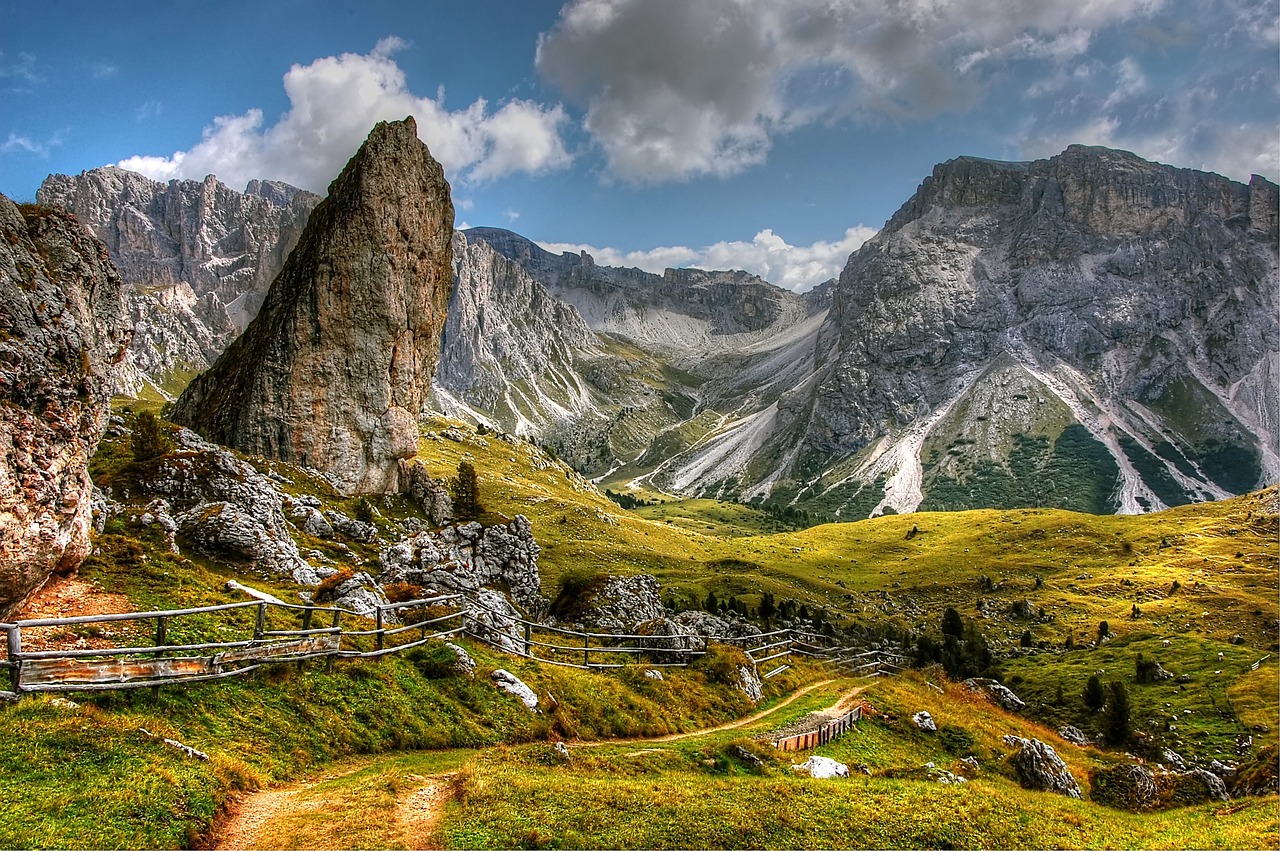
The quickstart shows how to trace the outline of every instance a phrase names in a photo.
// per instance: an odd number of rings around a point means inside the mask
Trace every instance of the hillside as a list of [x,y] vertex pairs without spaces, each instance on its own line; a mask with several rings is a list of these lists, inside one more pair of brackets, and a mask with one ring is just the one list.
[[[579,673],[506,656],[465,641],[482,672],[504,666],[558,703],[552,714],[532,715],[482,681],[440,675],[425,656],[345,663],[333,670],[282,665],[246,681],[161,690],[160,695],[70,695],[79,707],[33,697],[1,710],[11,731],[3,755],[12,806],[0,826],[8,845],[177,847],[197,841],[233,791],[307,775],[346,755],[452,748],[358,763],[354,775],[316,788],[344,803],[342,828],[312,815],[286,833],[311,838],[335,829],[353,846],[386,834],[387,822],[360,815],[361,800],[385,803],[416,788],[411,777],[462,769],[439,828],[449,845],[498,847],[550,841],[611,847],[630,829],[641,846],[719,844],[712,834],[690,833],[691,824],[740,824],[743,797],[774,802],[767,816],[753,809],[759,843],[858,845],[899,833],[901,844],[1053,844],[1088,846],[1119,841],[1186,847],[1265,845],[1274,833],[1274,807],[1245,800],[1215,821],[1213,804],[1143,816],[1020,790],[1002,762],[1001,734],[1052,736],[1036,724],[1074,723],[1092,734],[1098,721],[1078,700],[1084,676],[1100,668],[1131,683],[1138,652],[1195,683],[1130,685],[1135,720],[1179,716],[1176,737],[1150,727],[1189,761],[1238,760],[1241,731],[1254,737],[1248,755],[1276,741],[1276,492],[1138,517],[1095,517],[1048,510],[921,514],[772,534],[732,527],[741,515],[752,525],[766,521],[727,505],[704,532],[623,510],[569,468],[528,442],[438,419],[424,425],[419,457],[441,478],[466,458],[476,465],[485,523],[524,512],[542,548],[539,563],[547,596],[574,571],[656,575],[669,606],[692,605],[710,590],[758,605],[762,591],[826,610],[832,622],[860,633],[928,627],[953,605],[979,625],[1003,658],[1004,680],[1029,703],[1023,713],[1009,714],[950,685],[941,696],[912,676],[875,683],[865,698],[887,717],[821,752],[868,765],[874,777],[834,788],[792,777],[784,762],[762,750],[763,769],[738,761],[727,736],[632,756],[635,745],[588,754],[573,746],[573,772],[544,765],[545,744],[512,751],[486,749],[499,742],[647,735],[714,724],[748,711],[749,701],[696,668],[656,690],[635,672]],[[171,551],[161,527],[131,525],[128,509],[101,532],[79,578],[137,610],[202,605],[241,599],[223,586],[230,577],[296,601],[299,587],[228,557],[203,555],[179,535],[180,556]],[[984,769],[970,788],[938,792],[935,782],[913,775],[926,760],[948,767],[960,754],[913,731],[906,716],[925,706],[943,725],[964,727]],[[283,463],[247,459],[287,495],[353,514],[358,506],[315,475]],[[128,504],[130,475],[132,411],[108,431],[94,463],[94,477]],[[945,837],[916,816],[939,806],[994,813],[980,799],[1030,814],[1018,827],[977,816]],[[380,545],[309,537],[293,531],[304,551],[354,565],[375,563]],[[865,800],[879,801],[862,834],[840,841],[803,812],[858,812]],[[620,821],[569,829],[580,790],[619,804]],[[374,498],[374,523],[384,537],[417,512],[402,496]],[[1063,753],[1081,781],[1118,758],[1114,751]],[[767,681],[772,696],[829,675],[797,662],[793,671]],[[195,762],[137,735],[138,726],[208,752],[210,762]],[[535,837],[511,795],[533,803],[547,825]],[[820,705],[814,698],[756,728],[773,729]],[[653,812],[655,787],[666,813],[642,829],[627,813]],[[1095,650],[1088,646],[1100,619],[1109,619],[1116,636]],[[1030,622],[1011,611],[1024,598],[1035,614]],[[1018,649],[1020,633],[1031,627],[1037,647]]]

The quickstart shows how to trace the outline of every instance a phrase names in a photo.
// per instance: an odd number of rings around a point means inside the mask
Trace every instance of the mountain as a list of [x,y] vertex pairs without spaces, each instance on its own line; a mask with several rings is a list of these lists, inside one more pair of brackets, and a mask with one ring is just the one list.
[[236,192],[210,176],[201,181],[156,181],[109,165],[74,175],[49,175],[36,195],[40,204],[64,206],[103,241],[127,285],[127,302],[136,333],[121,372],[121,391],[134,396],[149,382],[168,396],[178,391],[190,376],[207,368],[257,313],[266,291],[298,239],[318,196],[275,181],[250,181],[244,193]]
[[[1142,511],[1243,492],[1280,478],[1276,451],[1280,333],[1277,327],[1277,187],[1259,176],[1246,186],[1212,174],[1158,165],[1121,151],[1074,146],[1055,158],[1017,164],[963,157],[939,165],[878,235],[851,256],[840,278],[799,296],[746,273],[667,269],[663,274],[598,265],[588,254],[555,254],[508,230],[475,227],[454,237],[454,286],[431,403],[438,411],[539,440],[583,472],[614,488],[649,484],[670,492],[774,503],[833,520],[924,508],[1051,505],[1093,512]],[[178,336],[188,314],[209,315],[210,351],[222,343],[213,330],[221,301],[176,293],[148,301],[152,324]],[[130,220],[126,180],[105,219]],[[207,207],[211,220],[229,220],[218,204],[249,203],[228,197]]]
[[380,122],[329,188],[328,197],[315,208],[297,245],[269,289],[258,315],[209,370],[193,379],[173,406],[171,418],[217,443],[248,453],[320,469],[343,494],[400,491],[399,461],[417,454],[419,418],[439,356],[440,338],[452,286],[451,247],[454,211],[442,168],[419,139],[413,118],[398,122]]
[[699,473],[685,486],[704,491],[732,478],[836,516],[862,516],[880,511],[1044,504],[1093,511],[1143,511],[1247,491],[1280,476],[1276,450],[1280,332],[1277,317],[1277,185],[1256,176],[1248,186],[1215,175],[1150,163],[1124,151],[1074,146],[1058,156],[1025,164],[961,158],[940,165],[878,235],[853,254],[840,277],[813,356],[818,366],[803,386],[779,400],[780,415],[765,426],[749,420],[730,427],[768,429],[761,448],[742,464],[706,464],[708,451],[686,453],[673,469]]
[[93,494],[88,465],[108,422],[114,368],[124,356],[130,333],[121,280],[103,245],[63,211],[36,205],[17,206],[0,194],[0,448],[0,618],[7,619],[26,596],[42,586],[52,573],[72,573],[89,553]]

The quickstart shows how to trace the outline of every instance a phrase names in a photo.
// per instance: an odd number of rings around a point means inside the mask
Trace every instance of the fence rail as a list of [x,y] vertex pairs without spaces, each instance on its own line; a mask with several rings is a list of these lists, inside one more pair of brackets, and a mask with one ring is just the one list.
[[[578,631],[525,619],[507,607],[498,610],[474,594],[455,593],[377,606],[368,614],[335,607],[291,604],[269,599],[172,610],[22,620],[1,624],[6,648],[0,667],[7,670],[7,689],[0,688],[0,699],[15,699],[26,693],[54,691],[98,691],[149,687],[216,680],[248,674],[266,664],[324,659],[330,667],[335,659],[373,659],[419,647],[433,640],[465,634],[506,652],[557,665],[593,670],[622,668],[642,658],[649,667],[683,667],[707,653],[708,638],[692,634],[644,635]],[[740,648],[759,671],[767,663],[777,663],[764,677],[784,672],[796,656],[830,661],[849,673],[896,671],[902,659],[889,654],[825,647],[825,637],[793,629],[782,629],[753,636],[719,640]],[[120,625],[121,645],[65,649],[25,649],[26,640],[86,636],[101,639],[101,625]],[[225,634],[225,640],[207,641],[210,634]]]

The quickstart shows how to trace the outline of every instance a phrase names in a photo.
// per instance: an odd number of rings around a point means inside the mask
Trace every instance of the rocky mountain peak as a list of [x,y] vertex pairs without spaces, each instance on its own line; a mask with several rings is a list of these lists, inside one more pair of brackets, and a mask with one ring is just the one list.
[[417,424],[439,356],[440,338],[452,286],[451,245],[454,212],[443,170],[418,138],[414,119],[379,123],[330,187],[328,197],[313,211],[298,244],[268,292],[259,315],[208,371],[195,379],[177,401],[172,417],[216,442],[247,452],[319,468],[345,493],[394,491],[400,487],[399,461],[416,453]]

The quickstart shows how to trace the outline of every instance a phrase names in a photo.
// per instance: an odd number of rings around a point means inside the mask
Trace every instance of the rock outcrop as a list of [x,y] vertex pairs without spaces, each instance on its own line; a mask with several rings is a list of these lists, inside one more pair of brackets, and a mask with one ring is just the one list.
[[130,339],[122,282],[102,243],[64,211],[44,206],[17,206],[0,194],[0,442],[5,460],[0,464],[0,618],[6,617],[54,572],[72,572],[88,553],[92,495],[88,464],[106,426],[114,380],[113,369],[123,358]]
[[539,546],[534,538],[529,520],[518,514],[509,524],[484,526],[475,521],[432,531],[425,531],[390,546],[380,554],[381,572],[379,578],[383,584],[403,582],[446,592],[475,592],[487,586],[496,586],[507,590],[514,601],[532,613],[540,612],[546,603],[541,594],[541,580],[538,568]]
[[185,380],[185,375],[207,369],[258,311],[266,291],[298,239],[318,196],[275,181],[251,181],[242,194],[209,176],[202,180],[159,182],[110,165],[73,175],[49,175],[36,195],[39,203],[63,205],[104,242],[122,277],[135,334],[122,368],[120,392],[134,395],[148,382],[163,390]]
[[318,468],[345,494],[401,490],[399,461],[417,452],[417,423],[439,354],[440,337],[452,283],[451,250],[453,207],[442,169],[418,138],[415,121],[408,120],[379,123],[312,213],[300,241],[269,290],[259,315],[208,371],[194,380],[175,404],[172,417],[214,441],[248,453]]
[[176,433],[174,450],[151,460],[140,473],[113,485],[109,494],[113,499],[132,502],[147,501],[143,512],[132,514],[137,522],[145,524],[148,513],[164,528],[171,526],[194,549],[209,555],[245,564],[304,585],[316,585],[321,575],[301,557],[284,514],[284,498],[270,480],[232,453],[205,440],[190,430],[182,429]]
[[1050,745],[1039,740],[1007,735],[1004,739],[1005,744],[1019,749],[1009,759],[1024,787],[1033,790],[1054,792],[1075,798],[1082,798],[1080,786],[1062,759]]

